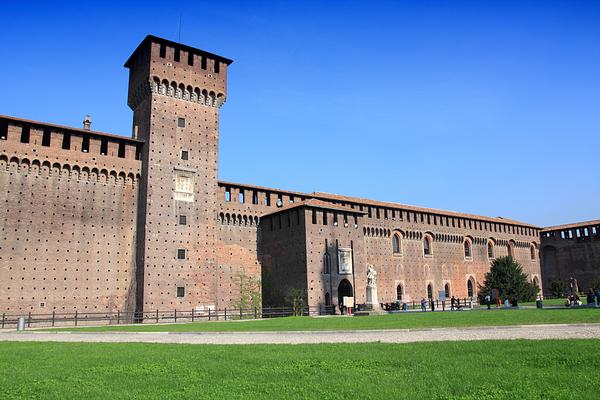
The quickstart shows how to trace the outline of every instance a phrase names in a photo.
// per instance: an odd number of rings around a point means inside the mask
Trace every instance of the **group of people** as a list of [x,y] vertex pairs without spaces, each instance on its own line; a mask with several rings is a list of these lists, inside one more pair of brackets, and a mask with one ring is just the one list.
[[[436,305],[436,301],[432,298],[430,298],[428,302],[425,298],[422,298],[420,303],[421,305],[421,311],[426,313],[428,304],[430,306],[429,307],[431,311],[435,311]],[[462,307],[460,303],[460,300],[455,298],[453,295],[450,302],[452,311],[457,310],[462,310]]]
[[[588,292],[586,300],[588,305],[600,305],[600,289],[595,290],[591,287]],[[568,307],[573,306],[579,306],[584,305],[577,293],[575,293],[568,296],[566,301],[564,305]]]
[[[499,308],[503,303],[505,308],[518,307],[518,302],[516,297],[509,298],[505,298],[504,302],[502,303],[500,296],[496,296],[495,298],[495,302],[496,308]],[[487,307],[487,309],[491,309],[492,301],[491,295],[487,294],[484,299]]]

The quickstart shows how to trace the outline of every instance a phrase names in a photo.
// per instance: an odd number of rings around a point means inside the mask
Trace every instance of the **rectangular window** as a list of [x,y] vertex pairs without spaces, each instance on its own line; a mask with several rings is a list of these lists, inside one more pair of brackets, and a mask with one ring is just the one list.
[[333,224],[334,226],[338,226],[338,216],[337,212],[334,211],[333,214]]
[[166,56],[166,46],[164,44],[160,44],[159,55],[161,58],[165,58]]
[[193,53],[189,52],[188,55],[188,64],[189,66],[193,66],[194,64],[194,57]]
[[253,191],[252,196],[252,204],[257,205],[258,203],[258,195],[256,191]]
[[184,160],[188,160],[189,154],[187,150],[182,150],[181,153],[181,159]]
[[108,151],[108,142],[106,139],[102,139],[101,141],[100,154],[103,155],[107,155]]
[[323,225],[328,225],[328,216],[327,211],[323,210]]
[[89,135],[84,135],[82,139],[82,149],[81,147],[82,152],[89,152],[89,146],[90,140]]
[[48,129],[44,129],[42,137],[42,146],[47,147],[49,147],[51,143],[51,131]]
[[179,62],[180,60],[180,50],[176,48],[175,50],[174,48],[174,60],[175,62]]
[[185,260],[186,258],[186,250],[184,249],[177,249],[177,259],[180,260]]
[[8,122],[6,121],[1,121],[0,124],[0,140],[5,140],[7,139],[8,129]]
[[244,204],[245,202],[245,193],[243,189],[240,189],[238,197],[238,201],[240,204]]
[[125,158],[125,143],[123,142],[119,142],[118,151],[118,157],[121,158]]
[[225,191],[225,200],[226,202],[230,202],[231,200],[231,190],[230,188],[226,188]]
[[21,143],[29,143],[30,139],[30,126],[22,126],[21,137],[20,139]]
[[216,73],[220,73],[220,61],[216,60],[214,60],[214,72]]
[[267,192],[266,194],[265,192],[265,204],[266,206],[270,206],[271,204],[270,195],[271,194]]
[[179,117],[178,116],[177,123],[178,127],[183,128],[184,128],[186,124],[185,123],[185,118]]
[[183,298],[185,295],[185,287],[180,287],[182,286],[178,287],[177,286],[176,294],[177,298]]
[[187,216],[185,215],[179,215],[179,225],[187,225]]
[[206,70],[207,68],[207,60],[206,56],[201,56],[201,69]]
[[69,132],[65,132],[63,136],[62,149],[68,150],[70,149],[71,135]]
[[312,224],[317,224],[317,215],[316,210],[313,209],[312,212]]

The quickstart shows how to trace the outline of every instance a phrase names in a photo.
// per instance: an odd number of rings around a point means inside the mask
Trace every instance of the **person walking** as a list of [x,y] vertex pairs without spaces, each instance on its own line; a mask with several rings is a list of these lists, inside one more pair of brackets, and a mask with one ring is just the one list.
[[488,293],[485,297],[485,300],[487,307],[488,310],[491,309],[491,297]]
[[427,311],[426,306],[426,302],[425,298],[422,298],[421,303],[421,308],[422,312],[426,312]]
[[433,298],[431,298],[430,301],[430,306],[432,313],[435,309],[435,303]]
[[455,306],[456,300],[454,296],[452,296],[451,299],[451,310],[452,312],[455,308]]

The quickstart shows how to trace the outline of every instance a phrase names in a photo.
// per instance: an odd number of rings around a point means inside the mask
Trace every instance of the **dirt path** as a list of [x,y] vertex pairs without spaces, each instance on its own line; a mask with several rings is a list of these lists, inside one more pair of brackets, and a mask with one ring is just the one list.
[[190,333],[128,332],[54,332],[28,331],[24,332],[6,331],[0,332],[0,341],[43,341],[66,342],[129,342],[207,344],[286,344],[319,343],[350,343],[371,342],[402,343],[436,341],[534,339],[600,339],[600,324],[558,324],[554,325],[533,325],[463,328],[405,329],[341,331],[264,332],[194,332]]

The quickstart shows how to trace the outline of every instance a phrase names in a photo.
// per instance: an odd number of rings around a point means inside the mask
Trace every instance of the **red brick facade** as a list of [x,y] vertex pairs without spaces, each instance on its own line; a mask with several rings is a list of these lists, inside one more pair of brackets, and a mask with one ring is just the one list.
[[[265,303],[280,300],[290,288],[306,289],[310,306],[338,302],[338,287],[343,279],[351,284],[358,303],[365,302],[367,265],[372,265],[378,275],[378,299],[382,302],[394,301],[400,290],[404,298],[418,299],[427,295],[428,284],[434,296],[447,285],[451,296],[475,295],[492,258],[512,253],[532,279],[540,280],[539,228],[519,222],[320,193],[302,193],[217,181],[219,111],[227,96],[227,70],[231,60],[177,43],[150,36],[140,44],[125,65],[130,71],[128,104],[133,111],[133,138],[0,116],[0,183],[2,187],[2,228],[0,242],[0,312],[33,311],[196,309],[199,313],[210,307],[230,307],[239,297],[239,275],[263,279]],[[339,249],[351,252],[354,267],[353,274],[339,274],[337,262]],[[424,254],[424,238],[429,239],[430,253]],[[465,242],[471,255],[465,257]]]
[[549,290],[550,284],[554,279],[569,282],[572,278],[576,279],[580,291],[585,292],[592,288],[592,282],[596,279],[600,279],[600,220],[590,221],[544,228],[541,234],[541,254],[543,263],[542,276],[545,291]]

